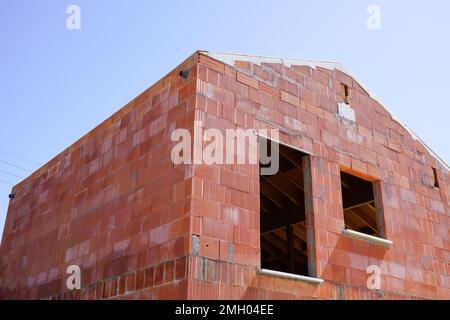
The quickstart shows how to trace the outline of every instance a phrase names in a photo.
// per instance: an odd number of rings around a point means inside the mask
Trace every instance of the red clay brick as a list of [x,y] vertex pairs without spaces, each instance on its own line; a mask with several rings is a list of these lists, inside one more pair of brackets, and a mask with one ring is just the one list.
[[293,105],[297,107],[300,107],[300,101],[298,97],[292,94],[282,90],[280,90],[280,98],[281,100]]
[[127,273],[126,280],[126,291],[128,292],[135,291],[136,289],[136,272],[132,272],[128,274]]
[[149,288],[153,287],[154,281],[154,272],[155,268],[154,267],[150,267],[146,269],[145,270],[145,277],[144,288]]
[[240,82],[256,89],[259,89],[259,81],[256,79],[243,73],[239,72],[237,72],[237,75],[236,80]]
[[154,285],[157,286],[163,284],[164,280],[164,268],[165,264],[163,263],[155,267]]
[[144,270],[140,270],[136,272],[136,290],[140,290],[144,288],[145,282],[144,284],[145,276],[145,272]]
[[[448,232],[448,207],[449,173],[421,142],[415,139],[354,79],[340,70],[278,63],[236,61],[233,67],[202,53],[196,53],[104,122],[12,189],[16,196],[10,202],[1,248],[0,276],[3,280],[0,299],[84,299],[167,298],[190,299],[208,298],[299,299],[380,299],[379,295],[366,287],[366,265],[379,265],[382,270],[382,293],[384,299],[449,299],[449,294],[445,263],[450,242]],[[174,165],[170,157],[173,144],[169,137],[173,128],[186,128],[192,133],[194,120],[203,120],[204,129],[279,128],[281,142],[312,153],[312,204],[315,233],[315,249],[318,277],[326,280],[320,286],[256,274],[260,263],[259,240],[259,169],[257,165]],[[390,249],[341,235],[344,224],[339,170],[380,183],[387,239],[394,241]],[[79,263],[82,271],[82,290],[70,293],[49,275],[56,270],[63,271],[73,263]],[[341,82],[350,87],[350,107],[355,110],[356,124],[346,123],[336,116],[338,103],[342,101],[340,89]],[[430,167],[437,167],[441,187],[435,187]],[[190,69],[189,79],[181,79],[179,70]]]

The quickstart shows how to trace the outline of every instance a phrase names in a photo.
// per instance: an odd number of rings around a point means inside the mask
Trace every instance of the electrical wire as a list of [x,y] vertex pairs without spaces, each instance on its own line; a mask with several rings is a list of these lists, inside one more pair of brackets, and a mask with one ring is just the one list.
[[6,161],[0,160],[0,163],[3,163],[19,169],[26,171],[31,172],[31,170],[26,168],[21,167]]
[[1,182],[8,185],[14,186],[14,184],[10,182],[6,181],[0,179],[0,183]]
[[40,164],[34,161],[21,156],[19,156],[10,152],[4,151],[5,150],[0,150],[0,153],[6,154],[28,162],[34,164],[38,165]]
[[22,179],[24,179],[24,177],[11,173],[7,171],[1,170],[0,168],[0,172],[16,177]]

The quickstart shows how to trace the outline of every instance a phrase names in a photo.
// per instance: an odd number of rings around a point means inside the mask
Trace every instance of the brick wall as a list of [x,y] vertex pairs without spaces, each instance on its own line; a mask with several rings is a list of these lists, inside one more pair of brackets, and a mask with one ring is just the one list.
[[[313,68],[301,64],[288,66],[273,62],[256,63],[237,59],[230,65],[212,58],[206,53],[196,53],[173,71],[91,132],[13,189],[17,196],[10,203],[1,249],[0,298],[50,298],[77,299],[125,298],[292,299],[316,298],[325,299],[361,299],[450,298],[448,189],[450,184],[450,173],[351,77],[337,69]],[[194,120],[201,121],[204,128],[228,129],[245,128],[279,128],[281,142],[310,154],[311,166],[315,249],[317,276],[325,280],[321,285],[257,274],[260,264],[259,235],[259,167],[251,164],[205,165],[174,165],[171,161],[171,132],[176,128],[188,128],[192,133]],[[341,235],[344,227],[339,173],[341,168],[360,175],[381,180],[386,237],[394,242],[391,249]],[[337,104],[342,101],[340,90],[341,82],[349,87],[351,107],[355,110],[356,124],[350,124],[337,117]],[[68,292],[65,283],[67,265],[78,264],[82,270],[82,289]],[[379,265],[382,271],[381,290],[369,290],[366,285],[368,265]],[[431,167],[437,167],[440,179],[440,188],[434,188]],[[190,68],[188,80],[178,76],[179,70]]]
[[[262,299],[300,299],[304,298],[347,299],[365,299],[450,298],[449,233],[448,198],[449,172],[375,100],[352,78],[340,71],[297,65],[289,67],[280,63],[240,61],[238,56],[232,65],[222,63],[206,55],[200,55],[196,119],[202,121],[205,128],[233,129],[238,128],[282,128],[280,139],[283,143],[311,154],[315,249],[317,275],[326,281],[320,285],[262,275],[255,272],[260,265],[259,234],[259,174],[257,165],[195,165],[193,177],[193,216],[199,221],[200,253],[189,258],[189,298]],[[340,187],[340,168],[367,178],[381,180],[386,237],[394,242],[391,249],[341,235],[344,225]],[[337,117],[338,103],[342,102],[340,83],[349,86],[351,107],[355,110],[356,124],[349,124]],[[367,290],[367,270],[368,265],[378,265],[382,270],[381,290]],[[442,183],[440,189],[433,187],[432,168],[437,166]]]
[[[133,297],[144,292],[146,298],[182,297],[186,296],[187,261],[186,257],[189,252],[190,198],[192,168],[188,166],[174,166],[171,160],[171,132],[175,127],[189,128],[193,122],[195,102],[195,85],[197,57],[194,55],[119,111],[14,188],[15,197],[10,203],[1,246],[0,281],[0,298],[86,298]],[[66,270],[69,265],[80,265],[81,271],[82,289],[69,292],[66,286]],[[190,69],[190,79],[184,79],[178,75],[181,69]]]

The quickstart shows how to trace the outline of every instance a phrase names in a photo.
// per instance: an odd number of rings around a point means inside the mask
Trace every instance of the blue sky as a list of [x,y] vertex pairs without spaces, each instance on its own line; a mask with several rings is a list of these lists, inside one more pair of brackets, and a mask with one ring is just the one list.
[[[232,52],[285,57],[340,61],[360,79],[393,113],[413,130],[446,162],[450,162],[449,124],[450,112],[448,95],[450,91],[450,1],[381,1],[377,0],[313,1],[180,1],[42,0],[36,1],[1,0],[0,8],[0,230],[3,230],[11,186],[4,182],[16,183],[63,150],[168,72],[197,49],[221,52]],[[81,30],[66,29],[67,7],[73,3],[81,8]],[[369,15],[366,11],[371,4],[378,5],[381,11],[381,30],[369,30],[366,25]]]

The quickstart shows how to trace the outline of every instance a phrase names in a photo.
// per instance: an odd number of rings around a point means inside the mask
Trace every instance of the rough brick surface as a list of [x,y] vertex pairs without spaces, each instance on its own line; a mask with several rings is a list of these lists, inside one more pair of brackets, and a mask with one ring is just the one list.
[[[450,299],[450,290],[448,190],[450,186],[450,173],[350,76],[340,71],[302,65],[285,66],[280,63],[237,61],[231,66],[201,53],[196,53],[175,70],[13,189],[17,196],[10,203],[1,248],[1,298],[113,299],[303,299]],[[201,120],[204,128],[230,129],[241,128],[279,128],[281,141],[311,155],[311,168],[315,248],[317,275],[325,281],[320,285],[257,274],[260,263],[259,236],[259,171],[257,165],[173,165],[170,158],[172,129],[193,128],[194,120]],[[381,180],[386,237],[394,242],[390,249],[345,236],[339,173],[342,168],[366,178]],[[355,111],[356,123],[350,123],[339,117],[338,103],[342,102],[340,91],[341,82],[350,87],[350,105]],[[82,290],[69,292],[65,287],[66,267],[76,263],[82,268]],[[379,265],[382,271],[381,290],[368,290],[366,268],[370,265]],[[440,188],[434,188],[431,166],[438,169]],[[179,71],[190,67],[191,73],[187,80],[178,76]]]
[[[195,165],[193,175],[203,192],[193,195],[193,207],[203,206],[206,199],[210,207],[221,207],[221,215],[211,216],[209,212],[193,212],[199,222],[201,246],[219,241],[219,249],[200,250],[200,255],[190,257],[188,298],[261,299],[287,299],[310,298],[337,299],[367,299],[450,298],[449,273],[449,237],[448,196],[449,172],[376,101],[353,79],[340,71],[294,65],[289,68],[282,64],[266,63],[257,64],[247,61],[234,61],[237,73],[225,72],[212,57],[201,56],[199,68],[199,82],[205,85],[209,82],[209,96],[202,91],[198,91],[198,101],[207,101],[197,105],[197,118],[202,119],[205,128],[282,128],[281,141],[312,155],[312,169],[316,263],[318,276],[326,281],[320,286],[284,279],[258,275],[256,271],[260,264],[259,245],[259,168],[240,165]],[[391,248],[371,244],[342,235],[344,226],[340,188],[340,168],[371,180],[381,179],[386,237],[394,242]],[[341,101],[340,82],[350,87],[350,105],[355,110],[356,124],[339,118],[338,105]],[[368,290],[366,268],[370,265],[379,265],[382,271],[381,290]],[[433,187],[431,167],[438,167],[443,186],[438,189]],[[215,198],[213,190],[221,189],[222,198]],[[233,226],[233,233],[226,232],[226,226]],[[246,186],[236,184],[239,180],[246,181]],[[209,81],[211,72],[214,74],[214,82]]]
[[[169,138],[174,128],[192,128],[194,119],[197,64],[197,56],[194,55],[119,111],[14,188],[15,198],[10,203],[2,241],[0,271],[1,285],[0,298],[74,298],[74,292],[68,293],[66,268],[70,265],[79,265],[81,269],[82,288],[75,298],[85,299],[144,297],[153,298],[186,297],[186,257],[189,253],[190,232],[191,170],[190,166],[174,166],[171,160],[172,143]],[[184,69],[190,69],[190,77],[185,80],[177,74]]]

